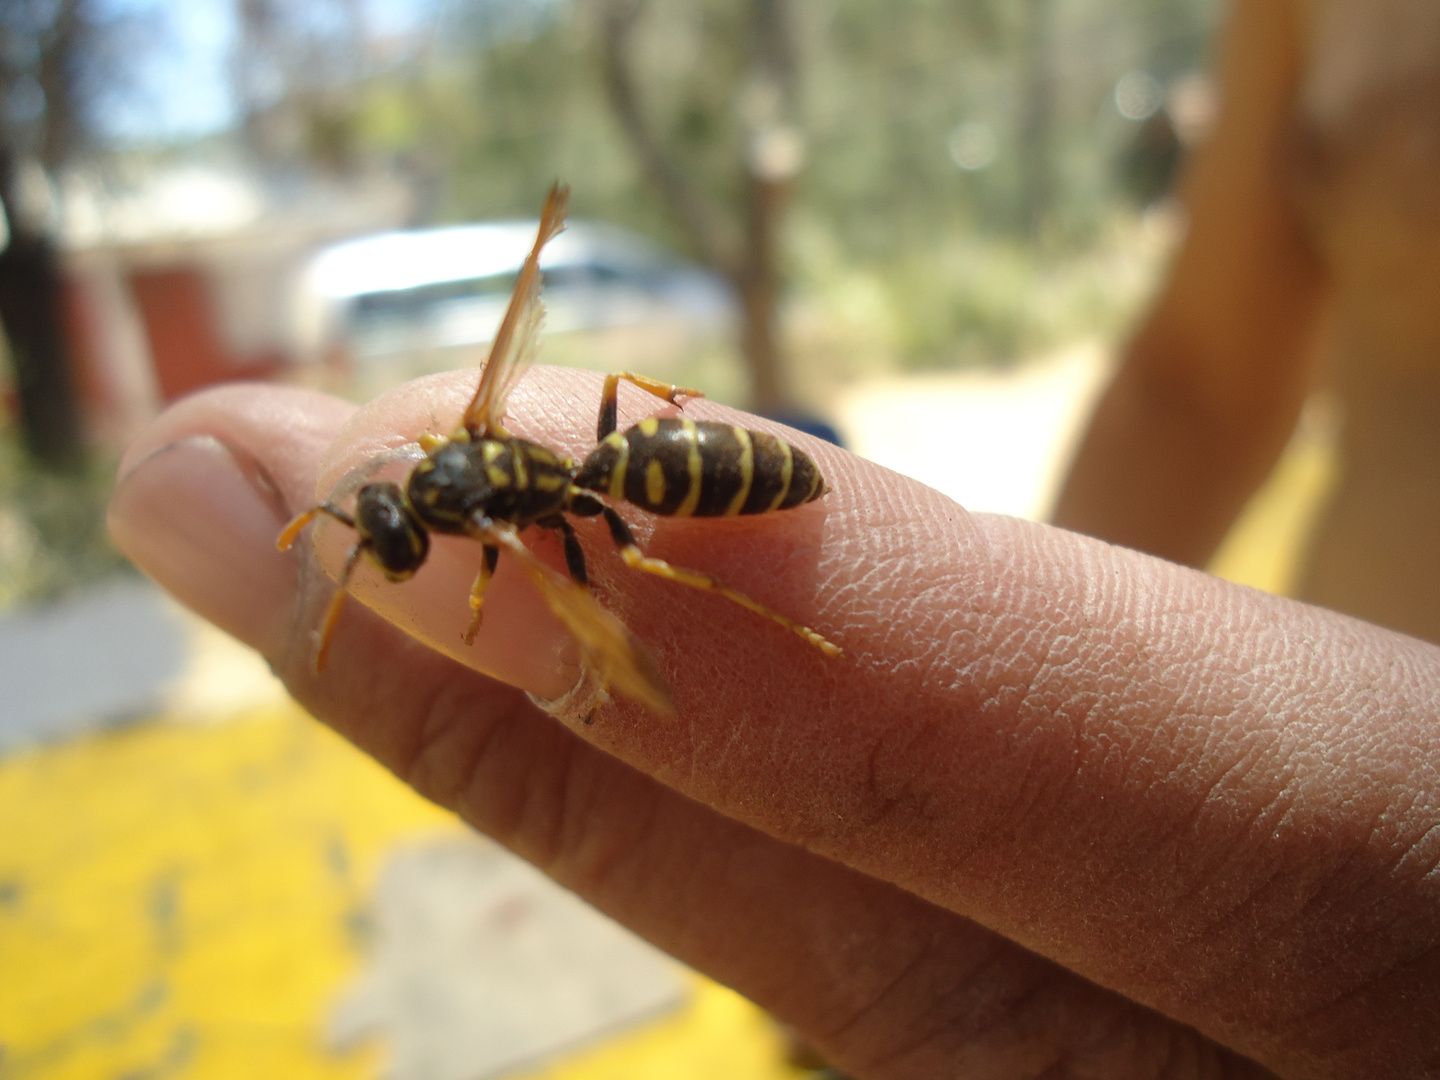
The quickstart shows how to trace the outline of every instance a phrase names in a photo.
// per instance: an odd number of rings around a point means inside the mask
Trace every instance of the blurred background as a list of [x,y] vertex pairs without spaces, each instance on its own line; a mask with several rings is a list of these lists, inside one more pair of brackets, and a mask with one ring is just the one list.
[[[738,997],[672,965],[417,799],[297,712],[258,660],[170,605],[124,565],[103,534],[103,504],[123,442],[171,400],[224,379],[274,379],[362,399],[419,373],[479,363],[552,180],[573,184],[572,229],[546,251],[550,325],[542,362],[644,372],[836,436],[851,449],[932,484],[969,507],[1043,519],[1123,333],[1144,305],[1185,223],[1169,194],[1176,168],[1214,113],[1208,70],[1217,0],[316,0],[2,0],[0,21],[0,327],[0,1078],[212,1076],[481,1077],[800,1076],[807,1070],[768,1019]],[[1218,559],[1217,571],[1279,592],[1326,477],[1326,417],[1314,409]]]

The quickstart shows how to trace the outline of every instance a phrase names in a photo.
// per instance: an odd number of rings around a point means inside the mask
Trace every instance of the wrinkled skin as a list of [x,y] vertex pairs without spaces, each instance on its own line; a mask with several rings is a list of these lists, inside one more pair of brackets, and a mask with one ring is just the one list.
[[[660,946],[774,1011],[855,1077],[1412,1077],[1440,1072],[1440,648],[1059,530],[965,510],[918,484],[798,434],[833,489],[816,505],[745,521],[656,520],[626,509],[651,554],[703,570],[831,636],[846,652],[838,661],[723,599],[625,570],[594,521],[578,522],[600,598],[650,647],[674,690],[678,716],[665,721],[624,700],[600,709],[593,725],[565,724],[542,713],[517,686],[553,698],[575,681],[574,651],[527,582],[502,560],[475,647],[460,643],[479,547],[446,537],[413,582],[390,586],[373,569],[358,577],[353,601],[340,619],[327,671],[312,674],[310,634],[350,538],[334,524],[282,555],[272,545],[284,520],[383,449],[453,426],[475,382],[471,371],[411,383],[360,410],[306,391],[237,385],[191,397],[163,415],[126,455],[111,513],[112,533],[139,565],[190,606],[263,653],[302,704],[402,778]],[[543,368],[532,371],[509,404],[512,430],[572,455],[589,448],[599,377]],[[622,424],[669,407],[622,387]],[[701,400],[686,415],[766,423]],[[541,537],[535,548],[558,566],[558,544]]]

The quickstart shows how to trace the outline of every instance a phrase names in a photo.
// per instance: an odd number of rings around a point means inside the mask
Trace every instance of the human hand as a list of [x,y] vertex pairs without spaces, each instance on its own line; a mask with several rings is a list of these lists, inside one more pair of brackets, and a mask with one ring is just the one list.
[[[474,385],[473,371],[404,386],[360,410],[311,392],[259,386],[224,387],[183,401],[157,420],[126,454],[111,511],[112,534],[136,563],[185,603],[261,652],[304,706],[414,786],[677,957],[766,1006],[856,1077],[1358,1077],[1435,1075],[1440,1054],[1440,649],[1056,529],[964,510],[931,490],[803,436],[833,490],[816,505],[748,520],[664,520],[625,510],[650,554],[705,571],[833,638],[846,652],[835,660],[729,601],[624,569],[595,521],[578,523],[602,600],[648,645],[674,689],[678,715],[668,720],[619,699],[587,726],[546,717],[518,687],[554,699],[577,678],[568,639],[522,577],[502,559],[474,648],[461,644],[479,549],[464,540],[443,544],[416,580],[396,587],[365,571],[352,590],[366,604],[387,605],[406,632],[352,602],[339,622],[327,670],[313,675],[311,631],[333,587],[316,563],[335,569],[350,539],[336,526],[282,555],[273,546],[282,524],[353,467],[421,432],[449,433]],[[599,376],[537,368],[509,401],[513,430],[578,456],[591,446]],[[622,425],[658,403],[622,386]],[[735,411],[697,400],[686,415],[734,419]]]

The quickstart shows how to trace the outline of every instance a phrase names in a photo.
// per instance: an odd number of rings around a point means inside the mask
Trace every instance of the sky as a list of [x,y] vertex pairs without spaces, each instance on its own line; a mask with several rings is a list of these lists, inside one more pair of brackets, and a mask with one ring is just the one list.
[[[234,122],[234,109],[229,93],[227,61],[236,30],[233,0],[111,0],[116,13],[140,15],[154,30],[149,43],[149,53],[134,73],[132,88],[103,111],[102,124],[108,133],[116,138],[141,140],[195,137],[220,130]],[[436,0],[365,0],[366,18],[371,30],[382,35],[405,32],[431,11]]]
[[134,82],[125,94],[104,111],[102,122],[112,135],[122,138],[148,139],[201,135],[225,127],[233,117],[225,68],[226,58],[234,32],[233,0],[127,0],[116,5],[121,10],[152,19],[155,30],[145,62],[133,73]]

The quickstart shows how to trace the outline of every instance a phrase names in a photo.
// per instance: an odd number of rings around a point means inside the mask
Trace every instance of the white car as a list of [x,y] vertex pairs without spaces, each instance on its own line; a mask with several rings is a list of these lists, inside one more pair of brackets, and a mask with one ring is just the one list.
[[[513,221],[383,233],[338,243],[315,254],[303,276],[302,290],[318,317],[317,335],[323,353],[341,345],[363,390],[370,391],[426,371],[465,366],[476,361],[469,353],[491,341],[506,308],[514,279],[535,238],[536,221]],[[631,329],[668,335],[667,340],[713,338],[732,332],[737,304],[726,280],[674,255],[632,231],[608,224],[574,221],[546,247],[541,259],[549,334]]]

